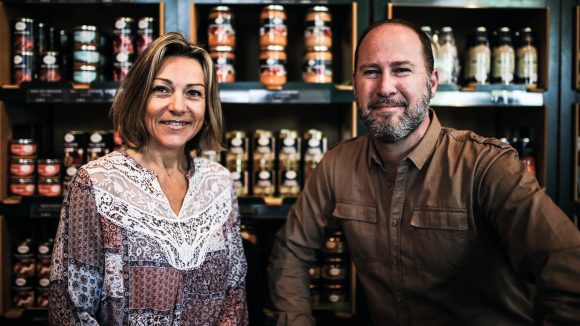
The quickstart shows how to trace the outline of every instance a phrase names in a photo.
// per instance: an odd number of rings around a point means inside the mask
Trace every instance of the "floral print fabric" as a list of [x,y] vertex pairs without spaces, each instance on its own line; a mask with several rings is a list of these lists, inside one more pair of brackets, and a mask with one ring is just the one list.
[[49,304],[49,317],[51,325],[247,325],[247,313],[244,280],[247,268],[239,232],[239,212],[236,198],[228,171],[220,165],[201,158],[193,158],[190,163],[188,191],[179,214],[173,212],[153,173],[145,169],[123,152],[115,152],[81,167],[71,183],[63,204],[53,255]]

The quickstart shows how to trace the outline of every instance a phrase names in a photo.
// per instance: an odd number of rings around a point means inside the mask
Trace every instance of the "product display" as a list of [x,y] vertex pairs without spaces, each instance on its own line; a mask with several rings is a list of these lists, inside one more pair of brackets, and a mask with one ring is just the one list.
[[260,53],[260,80],[267,89],[281,89],[283,85],[287,82],[287,75],[285,66],[287,58],[286,52],[282,46],[276,45],[269,45]]
[[465,80],[469,85],[486,84],[490,83],[491,61],[491,52],[486,28],[482,26],[476,28],[467,44],[467,50],[465,68]]
[[492,81],[495,83],[508,85],[514,83],[515,75],[515,51],[512,42],[511,32],[509,27],[502,27],[498,33],[498,38],[492,52]]
[[532,29],[529,27],[525,27],[519,35],[518,46],[516,50],[516,60],[517,64],[516,71],[516,83],[525,84],[528,88],[534,89],[537,87],[538,79],[538,56],[537,49],[534,43],[534,38]]

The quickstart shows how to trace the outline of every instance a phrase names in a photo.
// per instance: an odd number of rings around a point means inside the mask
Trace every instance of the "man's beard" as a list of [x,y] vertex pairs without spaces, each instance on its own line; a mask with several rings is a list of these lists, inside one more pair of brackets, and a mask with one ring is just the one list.
[[[386,97],[382,97],[369,103],[366,108],[359,107],[358,112],[361,119],[371,135],[386,143],[392,144],[404,139],[415,130],[423,122],[428,110],[431,97],[431,84],[428,80],[423,95],[420,101],[414,105],[409,106],[409,104],[406,100],[400,101]],[[398,122],[390,120],[395,117],[395,113],[379,113],[380,117],[376,117],[372,115],[373,108],[380,104],[394,104],[406,107]]]

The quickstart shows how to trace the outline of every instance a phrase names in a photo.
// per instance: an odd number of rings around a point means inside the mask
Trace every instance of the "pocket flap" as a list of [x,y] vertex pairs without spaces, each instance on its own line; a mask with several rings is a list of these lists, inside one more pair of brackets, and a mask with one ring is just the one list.
[[418,208],[413,210],[413,213],[410,224],[417,228],[431,229],[450,230],[465,231],[469,229],[468,224],[468,214],[466,209],[428,208]]
[[376,206],[366,204],[352,203],[337,202],[334,209],[333,214],[336,217],[342,219],[354,220],[371,223],[377,223]]

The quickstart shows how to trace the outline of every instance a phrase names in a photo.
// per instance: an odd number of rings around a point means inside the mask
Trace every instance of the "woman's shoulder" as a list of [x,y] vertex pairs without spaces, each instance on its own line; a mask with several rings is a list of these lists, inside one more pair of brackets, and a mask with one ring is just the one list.
[[121,151],[114,151],[108,154],[107,154],[89,162],[82,166],[79,170],[83,170],[90,174],[96,173],[113,170],[117,170],[120,166],[128,164],[128,158],[125,152]]

